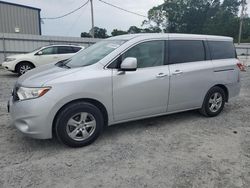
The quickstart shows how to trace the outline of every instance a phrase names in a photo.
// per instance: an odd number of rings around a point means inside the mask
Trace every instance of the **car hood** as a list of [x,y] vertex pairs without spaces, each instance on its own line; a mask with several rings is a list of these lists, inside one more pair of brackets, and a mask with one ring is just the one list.
[[30,71],[29,71],[23,75],[17,80],[17,84],[20,85],[28,87],[38,87],[42,86],[47,82],[60,77],[79,71],[79,68],[70,69],[66,68],[59,67],[54,64],[56,63],[51,63],[53,64],[46,64],[48,65],[41,66]]
[[9,56],[6,58],[18,58],[24,56],[22,55],[27,55],[23,53],[24,54],[18,54]]

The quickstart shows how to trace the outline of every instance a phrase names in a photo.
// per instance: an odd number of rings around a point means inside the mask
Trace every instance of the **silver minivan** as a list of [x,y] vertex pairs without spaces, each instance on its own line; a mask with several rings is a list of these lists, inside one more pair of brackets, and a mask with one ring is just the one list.
[[204,115],[208,117],[217,116],[223,110],[225,102],[239,94],[240,90],[240,72],[242,65],[237,58],[232,38],[227,37],[183,34],[133,34],[114,37],[101,41],[78,53],[70,59],[59,62],[55,64],[45,65],[28,72],[18,79],[13,90],[12,96],[7,105],[12,118],[12,122],[16,128],[26,135],[40,139],[48,139],[55,136],[66,145],[73,147],[80,147],[92,143],[101,133],[105,126],[146,118],[197,109]]

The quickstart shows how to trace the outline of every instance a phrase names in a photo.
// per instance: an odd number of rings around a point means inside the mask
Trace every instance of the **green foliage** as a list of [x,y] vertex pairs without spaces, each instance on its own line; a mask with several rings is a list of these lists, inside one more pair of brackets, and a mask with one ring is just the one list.
[[128,33],[125,31],[120,30],[116,29],[114,29],[111,33],[112,36],[116,36],[126,34]]
[[162,31],[159,27],[155,27],[151,26],[148,28],[140,28],[136,26],[132,26],[126,31],[125,31],[114,29],[111,33],[112,36],[122,35],[125,34],[129,34],[144,33],[160,33]]
[[128,30],[129,35],[130,34],[141,33],[142,31],[142,29],[135,26],[131,26]]
[[[107,34],[107,30],[103,28],[95,27],[94,28],[94,32],[95,38],[108,38],[109,36]],[[90,33],[84,32],[82,32],[81,35],[82,38],[89,38],[93,36],[91,36],[92,30],[92,29],[88,32]]]
[[90,38],[92,36],[90,34],[86,32],[82,32],[81,35],[82,38]]
[[[237,40],[238,36],[240,17],[239,19],[239,8],[242,0],[164,0],[164,3],[158,6],[154,7],[148,11],[148,20],[143,21],[143,25],[147,28],[140,28],[135,26],[131,26],[127,31],[117,30],[119,29],[114,29],[111,34],[114,36],[125,34],[144,33],[158,33],[162,32],[177,33],[209,34],[215,35],[219,35],[230,36]],[[242,41],[246,42],[250,42],[250,18],[245,18],[243,26]],[[95,27],[94,29],[96,38],[106,38],[108,37],[106,29],[102,28]],[[81,37],[91,37],[90,32],[88,33],[85,32],[81,33]]]
[[[238,14],[241,0],[226,0],[222,1],[218,0],[165,0],[164,3],[156,7],[154,7],[148,11],[148,20],[144,21],[142,24],[161,29],[165,32],[204,34],[209,34],[224,35],[233,37],[236,39],[238,36],[239,24],[239,20]],[[249,18],[244,20],[243,33],[243,40],[249,39],[250,33],[250,22]]]
[[[108,38],[109,36],[107,34],[107,30],[103,28],[95,27],[94,28],[94,36],[97,38]],[[91,28],[90,33],[92,33],[92,29]]]

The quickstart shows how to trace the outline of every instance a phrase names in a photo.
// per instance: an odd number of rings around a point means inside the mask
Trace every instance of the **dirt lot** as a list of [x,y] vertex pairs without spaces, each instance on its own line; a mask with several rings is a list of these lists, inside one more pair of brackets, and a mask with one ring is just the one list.
[[243,85],[240,97],[231,101],[220,116],[212,119],[205,118],[194,111],[140,121],[118,125],[108,128],[100,138],[92,145],[84,148],[74,149],[63,146],[55,140],[35,140],[25,137],[14,128],[9,125],[10,118],[6,111],[6,102],[9,97],[11,89],[17,77],[12,74],[0,69],[0,187],[100,187],[179,187],[183,188],[190,187],[202,188],[211,187],[229,188],[236,187],[250,188],[250,71],[242,75]]

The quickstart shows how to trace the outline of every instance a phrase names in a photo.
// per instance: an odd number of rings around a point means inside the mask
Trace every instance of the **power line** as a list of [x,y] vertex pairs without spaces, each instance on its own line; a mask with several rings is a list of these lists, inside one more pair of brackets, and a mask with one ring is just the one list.
[[101,2],[108,5],[121,10],[127,12],[141,17],[148,18],[147,16],[134,12],[130,11],[125,9],[112,4],[104,1],[102,0],[98,0]]
[[89,0],[86,0],[88,1],[84,3],[84,4],[70,12],[65,14],[61,16],[55,17],[49,17],[45,18],[47,17],[44,18],[40,18],[43,20],[48,19],[46,20],[50,20],[59,19],[65,17],[79,10],[85,6],[89,3]]
[[87,6],[83,7],[82,11],[80,13],[72,23],[67,32],[66,36],[68,36],[70,32],[70,30],[71,32],[74,27],[75,29],[75,24],[78,23],[78,22],[82,16],[84,12],[84,11]]

